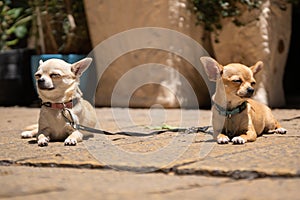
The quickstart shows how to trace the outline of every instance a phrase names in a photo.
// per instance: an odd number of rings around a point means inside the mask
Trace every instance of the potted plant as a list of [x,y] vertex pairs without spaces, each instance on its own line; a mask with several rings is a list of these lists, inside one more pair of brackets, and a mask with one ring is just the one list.
[[264,70],[257,79],[258,83],[257,93],[254,98],[272,107],[279,107],[285,105],[285,100],[282,81],[284,72],[285,64],[287,58],[289,47],[291,31],[291,3],[296,3],[300,0],[285,0],[281,1],[263,0],[228,0],[224,1],[212,0],[192,0],[193,4],[193,10],[198,23],[202,25],[209,31],[211,31],[211,42],[215,58],[222,63],[240,62],[250,66],[257,61],[260,60],[264,62]]
[[[38,98],[34,88],[34,74],[37,68],[40,59],[45,60],[52,58],[59,58],[71,63],[75,62],[86,56],[91,49],[91,47],[85,19],[84,6],[82,1],[68,0],[61,1],[53,0],[48,0],[12,1],[6,0],[0,2],[0,31],[1,35],[0,42],[0,88],[0,105],[29,105]],[[85,85],[83,80],[81,86]],[[22,91],[17,92],[20,87]]]
[[220,42],[218,38],[219,32],[223,28],[222,19],[226,18],[230,18],[233,24],[239,26],[246,25],[239,18],[243,11],[246,9],[250,10],[257,9],[261,6],[262,1],[258,0],[247,1],[245,0],[230,0],[226,1],[210,0],[191,0],[193,5],[193,10],[197,20],[197,25],[202,25],[208,31],[213,32],[215,37],[214,40],[216,43]]
[[[0,105],[8,106],[15,105],[30,105],[36,98],[36,94],[33,88],[31,73],[30,58],[34,51],[25,47],[27,46],[26,39],[27,41],[28,31],[30,24],[30,10],[23,5],[12,4],[9,0],[0,1],[0,36],[1,34],[0,43]],[[17,3],[22,4],[22,0]]]

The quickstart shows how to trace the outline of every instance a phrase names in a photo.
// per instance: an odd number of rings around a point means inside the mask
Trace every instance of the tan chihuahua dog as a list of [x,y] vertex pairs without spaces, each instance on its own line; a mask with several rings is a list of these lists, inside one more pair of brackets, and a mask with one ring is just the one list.
[[47,146],[50,140],[59,141],[64,140],[64,145],[75,145],[83,139],[83,134],[72,125],[76,124],[80,124],[94,128],[97,126],[97,119],[95,111],[91,104],[82,98],[82,94],[79,88],[80,75],[88,68],[93,59],[89,58],[85,58],[73,64],[66,63],[65,61],[58,59],[50,59],[44,62],[40,61],[40,65],[35,75],[37,86],[37,90],[42,103],[38,124],[38,128],[33,126],[28,128],[31,129],[21,133],[22,138],[26,138],[36,136],[38,145],[41,146]]
[[256,82],[253,76],[263,68],[263,62],[259,61],[254,65],[250,67],[241,64],[235,63],[223,66],[213,59],[209,57],[201,57],[200,59],[208,76],[209,80],[216,82],[216,91],[212,98],[214,104],[212,108],[212,121],[214,133],[214,137],[220,145],[227,143],[231,140],[235,144],[243,144],[247,142],[255,141],[257,137],[263,133],[277,133],[284,134],[288,131],[281,127],[277,120],[273,116],[270,109],[265,105],[251,99],[250,98],[254,92],[254,86]]

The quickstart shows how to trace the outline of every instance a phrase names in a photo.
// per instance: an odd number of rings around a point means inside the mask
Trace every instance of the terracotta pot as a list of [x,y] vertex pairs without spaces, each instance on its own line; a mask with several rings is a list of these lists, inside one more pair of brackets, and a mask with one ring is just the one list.
[[272,107],[279,107],[285,105],[285,97],[283,87],[283,78],[285,66],[289,49],[291,30],[291,5],[285,2],[279,3],[276,1],[267,0],[263,2],[260,10],[254,10],[250,12],[245,11],[240,20],[247,25],[238,27],[232,23],[230,18],[222,21],[223,28],[220,32],[219,37],[219,43],[212,42],[216,58],[220,63],[225,64],[236,62],[240,62],[250,66],[254,64],[259,60],[264,61],[264,70],[257,79],[258,81],[258,86],[256,95],[254,98]]
[[[141,48],[131,51],[124,50],[133,43],[137,43],[134,37],[128,37],[127,41],[122,40],[120,45],[115,45],[105,51],[113,51],[123,50],[124,54],[114,59],[107,69],[101,75],[95,97],[95,103],[97,106],[146,107],[150,107],[158,104],[164,107],[174,108],[177,107],[202,107],[210,105],[210,99],[207,87],[202,77],[192,64],[173,52],[189,51],[188,54],[193,56],[192,60],[198,63],[200,55],[195,52],[192,47],[174,38],[166,50],[160,49]],[[119,34],[136,28],[153,27],[158,27],[176,31],[198,42],[201,41],[204,31],[200,26],[195,26],[195,18],[185,3],[175,0],[168,1],[162,0],[150,1],[152,0],[122,0],[118,1],[104,0],[100,1],[84,0],[90,34],[93,47],[95,48],[100,44]],[[137,75],[130,75],[136,68],[144,66],[146,71]],[[157,35],[157,41],[149,41],[149,46],[154,43],[159,46],[159,43],[163,43],[167,41]],[[193,91],[187,91],[182,79],[186,79]],[[99,60],[104,59],[95,54],[96,65],[102,65]],[[157,71],[155,69],[155,65],[166,66]],[[120,83],[120,81],[126,76],[127,83]],[[118,89],[116,95],[116,87],[122,85],[122,89]],[[150,66],[151,70],[148,68],[150,63],[156,63]],[[134,91],[128,90],[135,87]],[[193,95],[196,94],[196,102]],[[172,46],[172,42],[177,44]],[[144,80],[144,84],[140,83]]]

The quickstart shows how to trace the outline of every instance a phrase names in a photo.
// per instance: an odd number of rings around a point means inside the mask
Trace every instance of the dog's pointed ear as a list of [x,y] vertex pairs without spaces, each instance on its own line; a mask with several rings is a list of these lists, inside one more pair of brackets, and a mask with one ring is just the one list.
[[223,66],[218,63],[217,61],[210,57],[201,57],[200,60],[203,65],[207,75],[208,75],[209,80],[214,81],[215,81],[220,77],[221,73],[223,70]]
[[39,60],[39,65],[42,65],[43,64],[43,60]]
[[250,68],[254,75],[260,71],[262,70],[263,66],[264,65],[262,61],[258,61],[255,65],[251,66]]
[[92,61],[92,58],[85,58],[71,65],[71,69],[73,73],[77,76],[81,76],[84,71],[88,68]]

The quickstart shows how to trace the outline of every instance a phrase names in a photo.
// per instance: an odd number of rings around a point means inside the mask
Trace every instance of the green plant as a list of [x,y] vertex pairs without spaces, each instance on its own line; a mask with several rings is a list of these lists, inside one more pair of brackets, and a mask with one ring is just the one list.
[[229,0],[225,1],[219,0],[192,0],[193,8],[194,11],[196,15],[197,20],[197,24],[201,24],[204,25],[205,29],[209,31],[214,32],[217,30],[222,29],[221,19],[224,18],[233,17],[233,22],[237,25],[241,25],[241,23],[237,18],[241,13],[241,9],[245,6],[250,10],[254,9],[259,8],[261,4],[261,0]]
[[31,38],[33,38],[34,47],[41,53],[88,53],[91,49],[87,25],[85,18],[85,14],[83,0],[30,0],[29,2],[32,12],[32,23]]
[[2,51],[10,49],[17,45],[20,41],[20,40],[25,38],[28,34],[28,29],[30,22],[31,18],[30,17],[30,9],[27,9],[19,7],[11,8],[10,5],[11,4],[9,0],[4,0],[6,1],[0,1],[0,32],[1,36],[0,41],[0,51]]
[[[203,25],[205,29],[218,35],[218,30],[222,29],[222,25],[221,20],[223,18],[231,18],[233,23],[238,26],[245,25],[239,20],[239,16],[240,16],[244,10],[251,10],[260,8],[262,1],[260,0],[190,0],[192,4],[192,9],[196,16],[197,24]],[[299,3],[299,0],[286,0],[287,3],[291,3],[295,4]],[[286,7],[282,4],[280,8],[284,10]],[[218,42],[218,39],[215,40]]]

